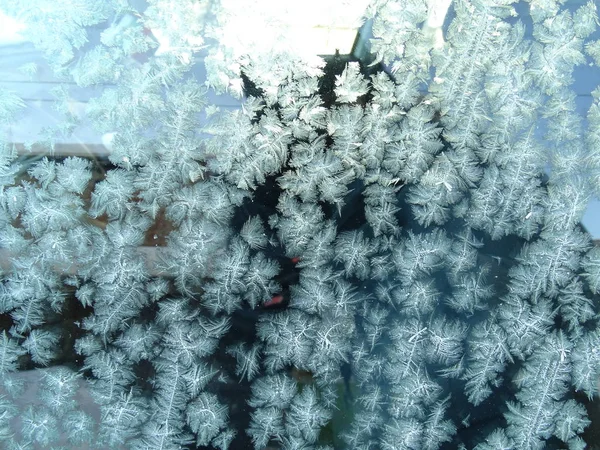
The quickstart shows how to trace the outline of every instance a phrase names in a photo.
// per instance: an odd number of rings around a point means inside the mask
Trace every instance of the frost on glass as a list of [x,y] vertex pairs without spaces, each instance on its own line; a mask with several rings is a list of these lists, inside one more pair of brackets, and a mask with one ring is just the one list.
[[[599,329],[600,251],[579,223],[590,199],[600,194],[600,89],[591,90],[585,114],[581,116],[574,89],[575,67],[586,65],[597,75],[600,62],[599,25],[595,2],[573,5],[561,1],[375,0],[365,5],[362,32],[371,53],[361,59],[344,55],[319,56],[298,45],[290,21],[301,19],[299,6],[286,4],[153,0],[137,11],[137,2],[78,0],[0,1],[0,9],[28,25],[27,35],[63,84],[53,92],[60,126],[46,129],[30,143],[13,142],[10,129],[30,108],[17,92],[0,89],[0,249],[2,253],[0,296],[0,448],[289,449],[585,448],[586,402],[597,401],[600,375],[600,333]],[[58,155],[57,141],[86,121],[104,138],[107,158]],[[82,116],[72,108],[71,96],[84,87],[92,92]],[[213,105],[216,91],[240,99],[239,109]],[[350,8],[352,2],[331,0],[314,7],[315,16],[333,7]],[[37,67],[25,64],[21,72],[34,78]]]

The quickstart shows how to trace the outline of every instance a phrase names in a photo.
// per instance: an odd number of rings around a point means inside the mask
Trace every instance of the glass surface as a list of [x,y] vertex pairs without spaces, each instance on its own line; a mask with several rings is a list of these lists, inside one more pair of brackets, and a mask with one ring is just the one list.
[[237,1],[233,0],[0,0],[0,449],[486,449],[596,448],[600,446],[598,408],[600,372],[598,204],[600,189],[600,23],[594,1],[406,0]]

